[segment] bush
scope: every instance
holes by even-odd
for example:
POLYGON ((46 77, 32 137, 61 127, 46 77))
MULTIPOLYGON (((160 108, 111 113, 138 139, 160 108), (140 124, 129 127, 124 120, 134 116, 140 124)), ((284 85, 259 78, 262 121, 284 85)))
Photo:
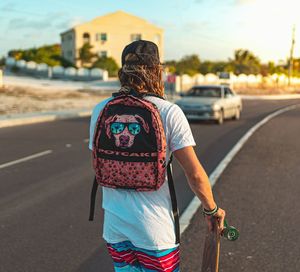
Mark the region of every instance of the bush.
POLYGON ((0 67, 3 67, 5 64, 5 58, 3 57, 1 58, 0 59, 0 67))
POLYGON ((112 77, 116 77, 118 73, 119 67, 115 60, 113 58, 109 57, 99 57, 93 64, 92 68, 100 68, 108 71, 109 76, 112 77))
POLYGON ((9 56, 14 58, 17 60, 33 61, 37 63, 45 63, 50 66, 55 66, 57 65, 66 67, 70 66, 74 66, 72 63, 64 59, 61 55, 61 47, 58 43, 53 45, 47 45, 37 48, 32 48, 25 50, 10 50, 8 54, 9 56))

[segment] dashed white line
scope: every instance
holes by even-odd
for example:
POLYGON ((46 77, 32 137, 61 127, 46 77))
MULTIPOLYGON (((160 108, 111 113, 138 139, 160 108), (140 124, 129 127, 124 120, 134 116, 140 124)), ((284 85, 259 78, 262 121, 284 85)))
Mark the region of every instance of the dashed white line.
MULTIPOLYGON (((225 157, 218 165, 209 177, 210 181, 212 188, 216 182, 228 165, 243 146, 250 137, 262 126, 270 120, 278 115, 283 113, 294 109, 300 106, 300 105, 292 105, 276 111, 270 114, 247 131, 245 135, 241 138, 231 150, 225 157)), ((201 201, 195 196, 180 217, 180 233, 182 234, 186 229, 189 225, 192 218, 197 211, 201 205, 201 201)))
POLYGON ((2 169, 16 164, 30 160, 43 156, 47 155, 53 152, 52 150, 47 150, 42 152, 41 152, 28 156, 24 157, 20 159, 15 160, 10 162, 5 163, 0 165, 0 169, 2 169))

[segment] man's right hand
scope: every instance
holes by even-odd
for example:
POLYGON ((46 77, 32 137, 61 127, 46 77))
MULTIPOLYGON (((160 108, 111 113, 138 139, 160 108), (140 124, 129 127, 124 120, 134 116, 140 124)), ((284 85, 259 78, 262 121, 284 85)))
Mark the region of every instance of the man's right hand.
POLYGON ((205 218, 209 231, 212 231, 213 229, 213 223, 212 219, 213 219, 217 220, 218 224, 218 234, 222 235, 221 234, 224 228, 224 222, 226 213, 224 209, 218 208, 218 211, 212 216, 205 216, 205 218))

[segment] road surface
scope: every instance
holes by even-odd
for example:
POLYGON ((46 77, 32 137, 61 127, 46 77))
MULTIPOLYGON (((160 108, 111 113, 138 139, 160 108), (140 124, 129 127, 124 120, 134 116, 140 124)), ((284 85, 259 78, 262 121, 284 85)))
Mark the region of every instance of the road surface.
MULTIPOLYGON (((300 189, 300 146, 299 142, 300 128, 300 108, 284 113, 271 120, 256 132, 249 140, 229 165, 213 188, 218 203, 227 210, 228 222, 240 229, 240 239, 234 242, 221 241, 220 271, 273 272, 289 272, 300 271, 300 233, 299 226, 300 222, 299 215, 300 205, 299 201, 300 189)), ((205 226, 199 210, 191 225, 182 236, 182 272, 200 272, 205 226)))
MULTIPOLYGON (((52 271, 102 271, 109 272, 113 271, 110 259, 106 250, 105 244, 101 237, 101 224, 103 212, 100 208, 101 194, 98 195, 98 206, 96 210, 97 214, 94 222, 88 222, 89 199, 93 175, 87 143, 89 122, 89 118, 80 118, 18 127, 4 128, 0 130, 0 232, 1 240, 0 271, 52 271), (27 157, 32 155, 38 157, 27 157)), ((195 150, 209 175, 222 159, 247 130, 269 113, 282 107, 300 102, 295 100, 285 101, 245 101, 241 121, 229 121, 221 126, 205 123, 195 123, 191 125, 197 145, 195 150)), ((175 161, 174 168, 174 175, 178 196, 179 205, 181 212, 188 205, 193 196, 185 180, 184 174, 175 161)), ((223 183, 220 179, 218 186, 225 199, 228 191, 222 189, 223 183)))

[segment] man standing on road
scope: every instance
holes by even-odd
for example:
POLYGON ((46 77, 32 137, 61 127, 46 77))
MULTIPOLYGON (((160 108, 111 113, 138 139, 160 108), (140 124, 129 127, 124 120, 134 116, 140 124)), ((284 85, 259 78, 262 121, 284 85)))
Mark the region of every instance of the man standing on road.
MULTIPOLYGON (((108 250, 114 262, 115 271, 179 271, 179 242, 176 236, 175 216, 172 211, 172 199, 167 172, 163 171, 163 183, 154 190, 134 190, 126 188, 126 182, 132 186, 132 180, 127 179, 122 183, 123 187, 119 187, 106 181, 108 185, 103 187, 103 200, 104 218, 103 237, 107 243, 108 250)), ((158 48, 154 43, 148 41, 140 40, 126 46, 122 54, 122 67, 119 72, 119 78, 122 86, 120 93, 128 93, 132 90, 140 95, 144 94, 143 99, 155 108, 159 113, 166 146, 164 168, 168 163, 172 153, 183 169, 191 188, 201 201, 207 224, 211 227, 210 218, 215 217, 219 223, 219 232, 223 230, 225 211, 218 207, 214 200, 209 180, 194 151, 195 142, 188 122, 183 112, 178 106, 163 99, 164 91, 162 76, 163 70, 159 59, 158 48)), ((98 118, 101 113, 105 111, 105 106, 114 99, 109 98, 96 105, 92 114, 90 126, 90 139, 89 148, 95 151, 95 144, 100 138, 100 146, 102 141, 104 148, 94 153, 94 168, 98 160, 102 160, 102 176, 96 175, 97 179, 110 176, 122 179, 124 175, 130 175, 133 170, 122 172, 122 168, 115 172, 114 165, 120 165, 118 161, 110 163, 111 170, 103 170, 106 166, 105 160, 111 158, 111 154, 128 156, 135 153, 122 152, 138 142, 138 135, 150 133, 152 124, 147 123, 141 114, 119 114, 122 107, 113 109, 119 112, 113 116, 98 118), (109 150, 99 159, 97 154, 105 149, 105 143, 101 139, 109 139, 114 141, 118 151, 109 150), (98 121, 107 125, 106 136, 97 136, 98 121), (118 172, 123 174, 118 176, 118 172)), ((152 153, 138 153, 148 157, 152 153)), ((139 163, 146 167, 147 163, 139 163)), ((148 185, 153 181, 148 179, 148 185)))

